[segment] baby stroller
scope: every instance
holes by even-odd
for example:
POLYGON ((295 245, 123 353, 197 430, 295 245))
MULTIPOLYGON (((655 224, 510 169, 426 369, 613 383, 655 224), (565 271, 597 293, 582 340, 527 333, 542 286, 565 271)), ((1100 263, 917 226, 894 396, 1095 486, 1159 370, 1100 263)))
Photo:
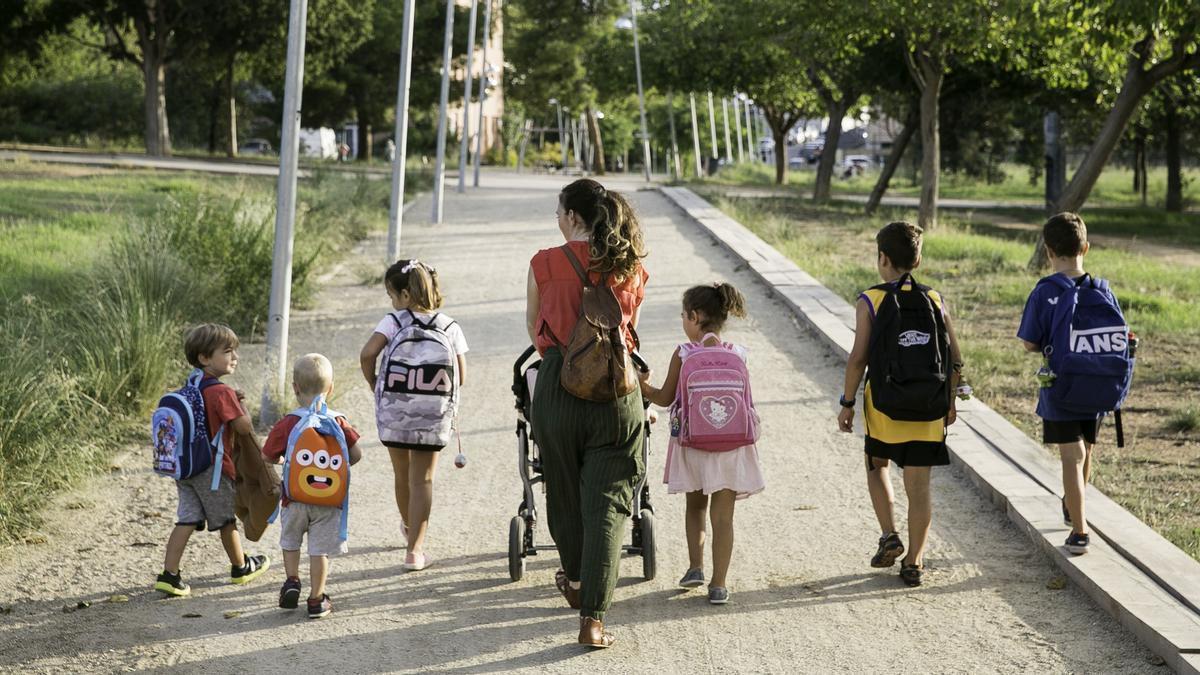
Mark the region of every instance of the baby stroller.
MULTIPOLYGON (((531 406, 539 363, 535 348, 531 346, 514 363, 514 380, 512 390, 516 397, 517 423, 518 467, 523 487, 523 497, 515 516, 510 520, 508 556, 510 578, 514 581, 520 580, 524 574, 527 556, 537 555, 538 551, 553 550, 554 544, 537 545, 534 541, 535 526, 538 518, 533 486, 544 481, 541 456, 530 423, 531 406)), ((656 572, 655 524, 646 472, 635 488, 631 507, 632 519, 631 543, 622 547, 622 551, 642 556, 642 576, 647 580, 654 579, 656 572)), ((643 466, 648 463, 650 423, 648 417, 644 422, 645 427, 642 451, 643 466)), ((647 366, 643 359, 634 352, 633 360, 638 369, 646 370, 647 366)))

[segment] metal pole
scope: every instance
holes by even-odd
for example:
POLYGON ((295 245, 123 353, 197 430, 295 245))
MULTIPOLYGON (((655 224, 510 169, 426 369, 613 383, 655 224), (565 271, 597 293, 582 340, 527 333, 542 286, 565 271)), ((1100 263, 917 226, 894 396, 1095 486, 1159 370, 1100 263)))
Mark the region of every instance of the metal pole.
POLYGON ((557 114, 559 135, 561 154, 561 170, 565 172, 567 167, 567 143, 563 123, 562 110, 561 103, 554 99, 557 110, 557 114))
POLYGON ((722 108, 726 157, 727 163, 733 163, 732 147, 728 115, 728 100, 722 97, 722 108))
POLYGON ((482 40, 483 50, 483 59, 480 76, 478 93, 479 107, 474 165, 473 187, 478 187, 480 182, 480 170, 483 141, 484 106, 487 97, 488 61, 488 55, 491 21, 492 0, 485 0, 485 10, 484 27, 482 40))
POLYGON ((465 177, 467 169, 470 127, 469 120, 469 108, 471 100, 472 74, 472 67, 474 58, 478 0, 471 0, 468 31, 468 43, 466 51, 465 80, 464 85, 463 115, 461 131, 459 170, 457 188, 457 192, 461 193, 465 192, 465 177))
POLYGON ((741 115, 738 96, 735 94, 733 98, 733 114, 735 125, 735 131, 737 140, 738 162, 742 164, 745 160, 744 149, 744 140, 742 135, 741 120, 741 115))
POLYGON ((391 194, 389 208, 389 227, 387 247, 387 260, 389 264, 399 257, 405 187, 406 158, 408 119, 408 114, 412 53, 412 41, 415 11, 414 6, 415 0, 405 0, 403 17, 398 89, 395 118, 396 153, 393 160, 391 194))
POLYGON ((444 36, 443 59, 443 69, 440 93, 438 126, 437 131, 437 149, 434 179, 432 217, 432 222, 439 225, 443 219, 443 215, 445 155, 445 139, 447 120, 447 113, 449 94, 449 81, 453 31, 454 7, 454 0, 447 0, 444 36))
POLYGON ((517 166, 517 173, 521 173, 525 159, 525 155, 526 149, 529 139, 533 121, 526 118, 523 125, 523 131, 519 147, 519 154, 517 166))
POLYGON ((673 108, 673 92, 667 91, 667 113, 669 124, 669 130, 671 142, 671 151, 668 159, 669 171, 675 180, 680 179, 680 165, 678 148, 675 128, 673 108))
POLYGON ((643 143, 644 161, 644 174, 647 181, 651 181, 650 152, 650 146, 646 118, 645 105, 640 58, 640 52, 637 31, 636 6, 635 0, 630 0, 631 19, 635 56, 635 63, 639 101, 641 134, 643 143))
POLYGON ((287 55, 286 59, 284 112, 281 124, 280 168, 277 185, 277 204, 270 294, 267 327, 267 368, 260 412, 260 421, 264 424, 274 423, 278 415, 274 394, 282 396, 287 376, 286 366, 292 272, 293 244, 299 140, 298 130, 301 116, 307 0, 290 0, 287 55))
POLYGON ((713 96, 711 91, 707 92, 708 109, 710 128, 712 156, 719 159, 720 155, 718 148, 717 134, 713 96))
POLYGON ((747 144, 747 149, 753 163, 758 161, 758 147, 755 140, 751 109, 752 105, 748 100, 745 105, 747 144))
MULTIPOLYGON (((695 169, 696 177, 700 178, 702 174, 701 152, 696 109, 695 94, 689 94, 693 141, 695 158, 695 169)), ((713 137, 715 145, 715 131, 713 137)))

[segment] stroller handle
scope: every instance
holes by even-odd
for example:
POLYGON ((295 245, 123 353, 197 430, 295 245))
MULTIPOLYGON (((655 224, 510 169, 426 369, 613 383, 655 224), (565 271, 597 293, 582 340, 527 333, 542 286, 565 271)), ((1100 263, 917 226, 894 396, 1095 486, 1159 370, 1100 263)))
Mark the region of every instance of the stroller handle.
POLYGON ((631 361, 642 373, 649 372, 650 369, 648 364, 640 354, 638 351, 631 351, 630 355, 631 361))

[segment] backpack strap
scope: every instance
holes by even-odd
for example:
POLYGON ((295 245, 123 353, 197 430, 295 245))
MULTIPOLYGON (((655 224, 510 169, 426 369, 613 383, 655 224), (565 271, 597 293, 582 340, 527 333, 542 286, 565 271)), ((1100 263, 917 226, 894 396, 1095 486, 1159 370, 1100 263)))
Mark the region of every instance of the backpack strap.
POLYGON ((213 469, 213 476, 211 484, 211 491, 217 491, 219 488, 220 479, 222 475, 222 466, 224 454, 224 423, 218 429, 215 441, 216 451, 213 469))
POLYGON ((702 347, 706 346, 704 343, 711 337, 717 340, 718 344, 713 346, 723 346, 724 342, 720 340, 719 336, 712 332, 708 332, 702 336, 698 344, 702 347))
POLYGON ((565 253, 568 260, 580 278, 585 288, 593 285, 590 280, 589 276, 583 268, 581 263, 568 244, 564 244, 561 248, 565 253))

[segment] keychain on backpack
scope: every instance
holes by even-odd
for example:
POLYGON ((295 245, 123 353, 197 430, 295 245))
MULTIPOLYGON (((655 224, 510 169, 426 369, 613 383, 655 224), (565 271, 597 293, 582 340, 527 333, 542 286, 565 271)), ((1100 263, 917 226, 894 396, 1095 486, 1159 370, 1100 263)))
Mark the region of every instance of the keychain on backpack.
POLYGON ((1044 352, 1043 363, 1041 367, 1036 371, 1035 376, 1041 388, 1049 388, 1053 386, 1057 376, 1050 367, 1049 357, 1053 349, 1052 346, 1047 346, 1044 352))
POLYGON ((464 468, 467 461, 466 455, 462 452, 461 436, 459 433, 457 426, 457 418, 455 418, 452 429, 457 441, 458 452, 454 461, 455 468, 464 468))

